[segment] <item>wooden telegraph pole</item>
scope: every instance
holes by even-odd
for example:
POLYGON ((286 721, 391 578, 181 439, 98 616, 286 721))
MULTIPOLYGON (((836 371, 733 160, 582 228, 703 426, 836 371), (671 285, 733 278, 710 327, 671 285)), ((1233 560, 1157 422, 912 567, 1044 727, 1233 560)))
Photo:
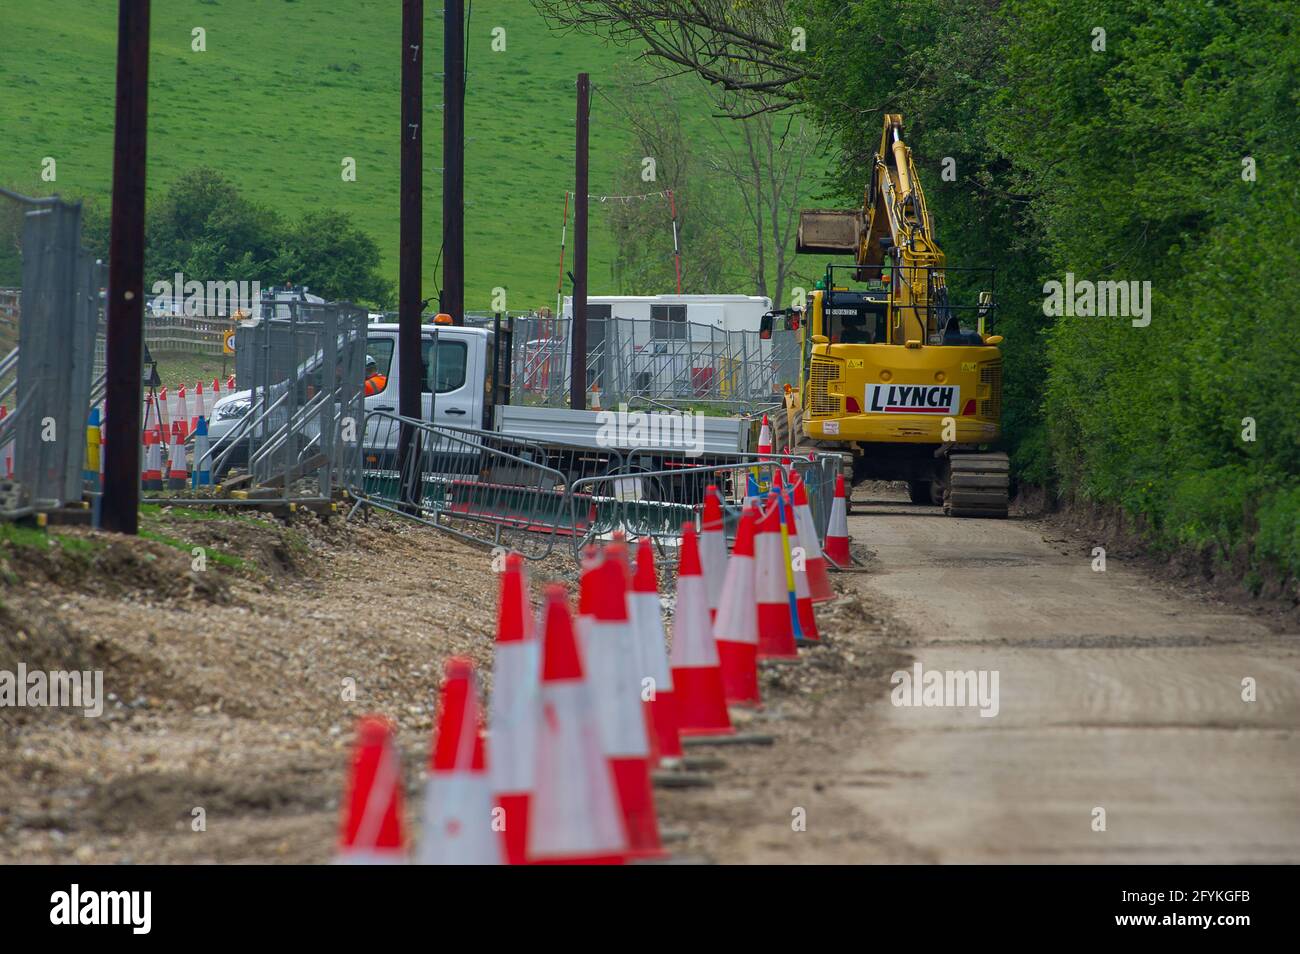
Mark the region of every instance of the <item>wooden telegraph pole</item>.
POLYGON ((577 79, 576 150, 575 172, 573 297, 570 341, 571 351, 571 376, 570 403, 572 409, 586 409, 588 230, 588 204, 589 74, 580 72, 577 79))
POLYGON ((106 358, 106 450, 101 525, 104 529, 133 535, 138 532, 140 493, 141 403, 143 331, 147 102, 150 0, 119 0, 113 187, 109 250, 106 358))
MULTIPOLYGON (((399 264, 399 415, 416 421, 422 417, 421 397, 422 251, 422 152, 423 0, 403 0, 402 39, 400 181, 399 264)), ((415 437, 415 428, 403 422, 399 432, 399 473, 406 475, 415 437)))
POLYGON ((444 117, 443 134, 444 154, 442 227, 443 249, 443 289, 439 310, 450 315, 455 325, 464 323, 464 135, 465 61, 464 18, 463 0, 444 0, 444 117))

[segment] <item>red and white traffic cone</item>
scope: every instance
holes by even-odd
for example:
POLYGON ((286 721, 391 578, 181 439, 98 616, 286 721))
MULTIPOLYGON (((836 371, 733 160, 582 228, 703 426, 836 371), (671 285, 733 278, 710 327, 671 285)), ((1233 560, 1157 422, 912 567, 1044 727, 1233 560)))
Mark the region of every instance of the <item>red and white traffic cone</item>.
POLYGON ((770 423, 767 414, 763 414, 758 441, 757 453, 762 459, 766 460, 771 458, 772 450, 772 436, 770 423))
POLYGON ((615 530, 605 552, 606 557, 617 561, 624 572, 628 611, 634 650, 632 675, 638 682, 647 735, 649 767, 653 770, 660 766, 661 760, 658 744, 658 737, 654 727, 651 699, 654 693, 646 684, 642 666, 642 654, 641 637, 633 597, 633 583, 634 575, 626 535, 620 530, 615 530))
POLYGON ((758 628, 755 592, 754 540, 757 510, 747 509, 741 516, 721 593, 720 606, 713 630, 719 658, 725 700, 731 704, 759 707, 761 703, 757 672, 758 628))
POLYGON ((678 572, 676 602, 670 658, 679 716, 679 731, 682 736, 734 734, 726 706, 718 651, 709 621, 704 579, 694 525, 689 523, 683 527, 678 572))
POLYGON ((192 421, 189 410, 189 402, 187 398, 187 388, 183 384, 176 390, 177 410, 175 418, 182 426, 182 438, 187 439, 193 432, 192 421))
POLYGON ((209 419, 208 409, 205 403, 205 399, 202 381, 197 382, 192 396, 194 405, 190 428, 191 434, 196 430, 199 418, 209 419))
POLYGON ((835 492, 826 535, 825 556, 838 567, 843 568, 850 566, 849 540, 844 479, 842 474, 837 474, 835 492))
POLYGON ((167 488, 174 490, 186 489, 189 485, 189 470, 187 460, 187 449, 182 433, 183 424, 178 420, 173 420, 171 427, 171 442, 169 446, 167 488))
POLYGON ((804 479, 796 475, 792 482, 794 491, 795 519, 799 544, 803 549, 805 557, 805 566, 811 598, 814 603, 828 601, 834 598, 825 559, 820 545, 804 479))
MULTIPOLYGON (((164 387, 160 393, 166 395, 167 416, 170 422, 168 432, 174 431, 174 425, 182 422, 184 415, 180 398, 180 389, 174 389, 169 392, 164 387)), ((182 428, 182 434, 188 425, 188 420, 184 420, 182 428)))
POLYGON ((419 863, 443 865, 457 864, 492 865, 503 862, 504 847, 496 821, 482 732, 482 713, 472 661, 463 657, 451 657, 446 663, 427 781, 419 856, 419 863))
POLYGON ((547 588, 543 608, 541 687, 535 786, 531 800, 527 836, 527 859, 535 863, 621 863, 626 860, 627 843, 617 791, 603 750, 594 695, 586 678, 564 587, 555 583, 547 588))
POLYGON ((779 510, 780 494, 774 494, 760 513, 755 528, 755 586, 758 626, 758 658, 798 658, 792 623, 786 560, 781 530, 781 516, 779 510))
POLYGON ((402 818, 402 768, 388 721, 378 716, 367 716, 360 720, 350 768, 348 794, 345 801, 337 860, 344 863, 365 864, 393 864, 406 862, 402 818))
POLYGON ((627 573, 625 561, 616 553, 606 552, 581 574, 578 629, 596 703, 603 747, 614 777, 628 837, 629 856, 643 857, 662 854, 651 786, 649 736, 637 665, 639 654, 627 604, 627 573))
POLYGON ((218 378, 214 378, 212 382, 210 391, 207 397, 207 406, 210 411, 222 396, 222 387, 221 382, 218 378))
POLYGON ((683 755, 678 726, 677 703, 667 651, 652 543, 648 537, 641 537, 638 546, 633 591, 628 598, 638 643, 641 680, 651 679, 653 695, 649 703, 650 717, 661 762, 674 765, 683 755))
POLYGON ((168 395, 167 388, 164 386, 159 389, 157 400, 157 411, 162 430, 162 434, 166 435, 170 435, 171 431, 171 404, 168 395))
MULTIPOLYGON (((0 479, 13 479, 14 440, 7 440, 0 448, 0 479)), ((0 421, 3 421, 8 414, 7 409, 4 405, 0 405, 0 421)))
POLYGON ((496 801, 504 812, 506 857, 510 864, 523 864, 526 856, 528 809, 536 768, 537 726, 540 710, 540 641, 533 636, 524 559, 519 553, 509 553, 501 580, 494 660, 489 729, 492 786, 496 801))
POLYGON ((154 417, 152 394, 148 399, 146 410, 146 423, 142 437, 144 452, 144 460, 141 476, 143 490, 161 490, 163 485, 162 478, 162 456, 157 423, 154 417))
POLYGON ((711 484, 706 487, 701 524, 701 531, 699 543, 711 623, 716 617, 718 603, 727 568, 727 545, 721 499, 716 486, 711 484))

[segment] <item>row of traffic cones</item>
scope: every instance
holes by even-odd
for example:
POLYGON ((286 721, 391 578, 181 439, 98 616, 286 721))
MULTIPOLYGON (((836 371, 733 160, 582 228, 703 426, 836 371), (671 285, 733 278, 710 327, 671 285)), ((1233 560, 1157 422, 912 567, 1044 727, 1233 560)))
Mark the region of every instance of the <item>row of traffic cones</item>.
POLYGON ((182 437, 186 439, 196 431, 200 417, 210 421, 215 404, 223 396, 223 392, 235 391, 235 377, 232 373, 224 383, 218 378, 214 378, 206 390, 202 381, 197 382, 192 390, 182 385, 170 391, 166 386, 159 389, 158 396, 157 414, 163 425, 164 432, 170 434, 175 424, 180 424, 182 437))
MULTIPOLYGON (((165 421, 161 411, 162 400, 155 406, 154 395, 146 395, 141 436, 142 447, 141 486, 146 490, 180 489, 212 485, 206 417, 200 417, 191 424, 184 420, 165 421), (191 460, 196 463, 197 468, 191 468, 191 460)), ((106 433, 104 414, 99 405, 89 411, 86 429, 86 449, 82 476, 86 482, 102 484, 106 433)))
MULTIPOLYGON (((682 527, 671 650, 666 650, 655 557, 649 539, 639 541, 634 556, 622 537, 583 555, 576 612, 563 585, 548 585, 534 626, 523 558, 511 553, 501 577, 490 714, 483 718, 473 664, 462 657, 447 661, 427 778, 421 842, 415 858, 424 863, 620 863, 664 856, 653 797, 652 771, 681 761, 683 737, 734 734, 728 706, 762 707, 757 669, 760 659, 796 657, 800 646, 820 640, 812 605, 833 597, 802 481, 779 472, 768 500, 744 508, 728 555, 717 489, 707 490, 699 532, 692 522, 682 527)), ((341 861, 406 861, 400 765, 390 724, 369 716, 360 723, 343 819, 341 861)))

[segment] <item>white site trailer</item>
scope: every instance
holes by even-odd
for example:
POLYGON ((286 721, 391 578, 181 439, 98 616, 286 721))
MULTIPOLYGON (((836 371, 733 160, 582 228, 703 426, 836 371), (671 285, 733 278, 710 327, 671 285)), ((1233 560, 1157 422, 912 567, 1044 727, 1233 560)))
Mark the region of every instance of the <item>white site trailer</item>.
MULTIPOLYGON (((716 374, 735 376, 743 365, 768 360, 771 343, 759 339, 760 318, 773 307, 768 297, 733 294, 664 294, 652 296, 588 296, 587 350, 596 366, 589 368, 589 376, 602 382, 602 388, 680 397, 710 390, 709 379, 716 374)), ((562 318, 572 319, 572 297, 564 297, 562 318)))
MULTIPOLYGON (((769 298, 760 296, 717 294, 664 294, 651 296, 588 296, 588 315, 590 319, 615 318, 672 323, 696 323, 727 331, 759 331, 759 318, 773 307, 769 298)), ((563 318, 572 318, 572 298, 565 296, 563 318)))

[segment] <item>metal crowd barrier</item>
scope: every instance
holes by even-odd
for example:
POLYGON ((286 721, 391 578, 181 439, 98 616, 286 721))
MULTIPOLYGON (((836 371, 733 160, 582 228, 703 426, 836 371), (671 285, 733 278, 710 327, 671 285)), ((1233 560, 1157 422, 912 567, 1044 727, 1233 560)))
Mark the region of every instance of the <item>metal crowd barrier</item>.
POLYGON ((678 467, 667 463, 661 450, 647 448, 628 451, 620 471, 580 479, 572 485, 575 558, 587 543, 608 539, 617 530, 633 541, 645 536, 653 540, 665 561, 674 562, 683 523, 700 523, 707 487, 713 485, 720 495, 726 534, 732 540, 751 481, 761 492, 772 486, 773 472, 780 462, 786 462, 805 483, 819 541, 825 539, 839 455, 830 454, 815 455, 813 459, 761 456, 754 454, 710 454, 702 463, 684 462, 678 467))
POLYGON ((775 468, 784 461, 804 481, 819 540, 825 537, 840 455, 819 453, 810 459, 737 454, 711 454, 701 459, 666 458, 662 449, 644 448, 626 452, 545 444, 490 431, 442 426, 376 410, 367 414, 361 475, 352 491, 358 502, 353 511, 367 505, 409 517, 471 541, 516 549, 532 560, 550 555, 559 540, 567 541, 576 560, 587 543, 607 540, 617 531, 634 541, 646 536, 655 542, 665 560, 673 563, 683 523, 699 523, 708 486, 715 485, 721 497, 726 533, 732 539, 751 482, 761 490, 771 487, 775 468), (399 458, 402 427, 413 427, 413 451, 404 462, 399 458))
POLYGON ((359 483, 352 489, 359 506, 366 505, 397 513, 447 531, 463 539, 516 550, 533 560, 552 553, 558 538, 587 532, 583 519, 573 519, 572 483, 587 473, 622 463, 617 452, 544 445, 498 433, 469 428, 449 428, 379 410, 366 414, 362 470, 359 483), (403 427, 413 428, 412 451, 404 460, 400 458, 400 438, 403 427))

